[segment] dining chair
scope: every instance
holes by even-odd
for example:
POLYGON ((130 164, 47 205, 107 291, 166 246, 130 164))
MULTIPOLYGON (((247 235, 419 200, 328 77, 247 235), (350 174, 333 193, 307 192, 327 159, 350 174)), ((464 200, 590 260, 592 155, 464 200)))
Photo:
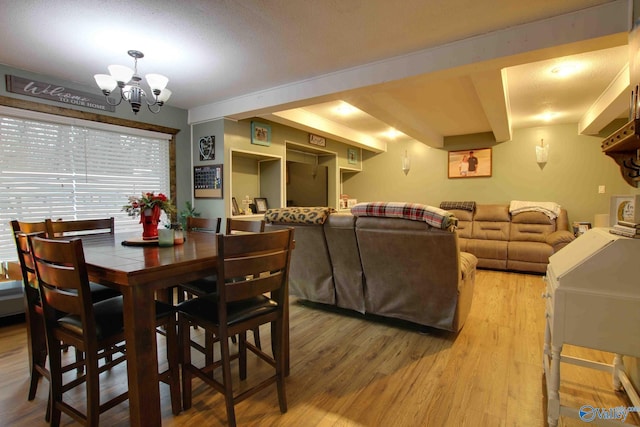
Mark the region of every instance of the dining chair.
POLYGON ((113 235, 115 230, 115 221, 113 216, 109 218, 70 220, 59 220, 45 219, 48 237, 64 237, 72 235, 77 236, 94 235, 109 234, 113 235))
MULTIPOLYGON (((99 374, 126 360, 126 347, 124 343, 124 320, 122 295, 95 303, 92 301, 88 276, 81 239, 48 239, 32 235, 30 243, 39 287, 47 346, 49 350, 50 382, 50 425, 59 426, 62 412, 84 425, 98 426, 99 414, 128 399, 128 390, 101 403, 100 381, 99 374), (67 382, 63 382, 62 347, 66 344, 71 345, 85 353, 85 374, 67 382), (86 412, 82 412, 63 399, 64 393, 84 383, 86 387, 86 412), (100 364, 100 359, 106 359, 107 353, 113 356, 112 360, 100 364)), ((181 410, 175 308, 169 305, 156 302, 157 326, 165 326, 168 346, 168 369, 159 375, 160 380, 169 383, 173 413, 178 414, 181 410)))
POLYGON ((220 233, 221 225, 221 217, 213 218, 205 218, 189 216, 186 219, 186 231, 208 231, 218 233, 220 233))
POLYGON ((47 351, 42 314, 42 308, 40 303, 32 257, 28 242, 28 233, 34 235, 40 234, 44 236, 46 231, 44 222, 36 222, 30 223, 13 220, 11 221, 23 282, 23 289, 28 346, 28 350, 30 373, 30 384, 28 394, 29 402, 35 398, 39 379, 43 376, 49 380, 49 372, 46 366, 47 351))
POLYGON ((217 235, 218 254, 217 269, 217 293, 183 302, 178 306, 179 334, 183 351, 182 366, 183 408, 190 409, 192 402, 192 382, 194 375, 225 396, 228 423, 231 427, 236 425, 234 405, 270 385, 276 382, 279 405, 282 413, 287 411, 284 362, 284 306, 287 300, 287 283, 293 239, 293 228, 288 228, 272 232, 229 235, 217 235), (192 325, 198 325, 217 337, 220 346, 221 360, 208 363, 199 368, 192 363, 190 331, 192 325), (231 359, 239 359, 239 380, 244 381, 247 377, 247 349, 274 368, 274 374, 253 386, 242 384, 240 393, 235 393, 232 384, 231 359), (263 324, 272 324, 272 356, 247 341, 247 332, 263 324), (238 352, 232 356, 229 347, 229 337, 239 335, 238 352), (222 367, 222 381, 216 379, 213 372, 217 367, 222 367))
MULTIPOLYGON (((46 365, 47 351, 43 320, 42 309, 31 250, 27 238, 32 235, 46 236, 46 221, 34 222, 28 222, 12 220, 11 224, 14 236, 23 282, 23 289, 25 312, 25 320, 27 331, 29 363, 30 371, 30 383, 28 395, 28 400, 34 400, 38 384, 40 377, 50 378, 49 371, 46 365)), ((118 292, 102 285, 90 283, 92 300, 96 302, 116 296, 118 292)), ((76 350, 76 363, 68 364, 64 371, 75 368, 82 369, 83 354, 76 350)))
POLYGON ((233 234, 239 232, 250 232, 259 233, 264 232, 265 226, 265 220, 242 220, 231 218, 227 218, 226 225, 226 234, 228 235, 233 234))
MULTIPOLYGON (((186 293, 188 298, 201 297, 216 291, 217 283, 217 277, 215 274, 204 278, 181 284, 182 291, 186 293)), ((247 221, 227 218, 226 225, 226 234, 229 235, 240 232, 244 233, 249 232, 264 232, 265 226, 265 221, 247 221)), ((206 357, 212 357, 213 346, 210 337, 205 337, 205 347, 210 350, 205 350, 205 354, 210 355, 206 357)), ((256 328, 253 332, 254 342, 257 347, 261 348, 259 328, 256 328)), ((232 335, 231 339, 233 343, 236 343, 236 337, 232 335)))
MULTIPOLYGON (((211 292, 215 292, 215 286, 216 278, 213 274, 212 276, 207 277, 189 282, 182 283, 177 286, 177 290, 175 302, 177 304, 187 299, 211 292)), ((205 218, 189 216, 186 219, 186 231, 198 231, 220 233, 221 225, 221 218, 205 218)), ((173 296, 173 288, 170 291, 173 296)))

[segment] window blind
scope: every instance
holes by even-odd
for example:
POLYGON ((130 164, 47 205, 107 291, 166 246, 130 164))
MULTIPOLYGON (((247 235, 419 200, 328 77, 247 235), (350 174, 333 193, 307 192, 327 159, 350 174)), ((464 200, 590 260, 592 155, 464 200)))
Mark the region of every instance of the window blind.
POLYGON ((151 191, 169 194, 169 138, 149 137, 141 135, 139 131, 127 133, 125 128, 113 126, 113 130, 106 130, 103 124, 95 128, 77 122, 70 124, 0 114, 0 261, 17 259, 10 221, 15 218, 24 221, 40 221, 49 218, 64 220, 115 217, 116 232, 141 230, 138 220, 129 216, 121 210, 129 196, 151 191))

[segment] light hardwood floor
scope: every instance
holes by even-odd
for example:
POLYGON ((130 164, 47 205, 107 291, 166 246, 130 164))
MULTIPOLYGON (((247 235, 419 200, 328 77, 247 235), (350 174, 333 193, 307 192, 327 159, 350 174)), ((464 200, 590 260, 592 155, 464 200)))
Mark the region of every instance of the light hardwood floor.
MULTIPOLYGON (((542 354, 544 323, 544 301, 541 297, 544 287, 541 276, 480 270, 477 275, 472 311, 459 335, 435 330, 421 331, 310 307, 291 300, 291 373, 286 382, 289 411, 280 415, 274 386, 237 405, 236 415, 239 426, 544 426, 546 418, 543 387, 542 354)), ((44 416, 48 383, 41 381, 35 401, 27 402, 28 377, 26 343, 24 323, 0 327, 0 425, 23 426, 45 426, 44 416)), ((587 403, 599 407, 630 406, 623 394, 612 392, 609 374, 562 364, 561 399, 578 407, 587 403)), ((223 398, 195 379, 193 408, 175 417, 171 414, 168 387, 161 385, 163 426, 225 426, 226 420, 223 398)), ((128 426, 128 402, 101 415, 101 424, 107 426, 128 426)), ((113 392, 126 386, 126 371, 120 367, 113 372, 103 375, 104 389, 113 392)), ((569 347, 570 354, 610 363, 612 354, 569 347)), ((248 377, 252 380, 264 372, 259 361, 250 360, 248 377)), ((578 420, 561 418, 560 426, 586 425, 578 420)), ((263 343, 269 343, 269 328, 262 328, 263 343)), ((75 425, 71 420, 63 415, 63 425, 75 425)), ((72 397, 82 401, 82 392, 72 397)), ((630 422, 639 423, 635 416, 630 422)))

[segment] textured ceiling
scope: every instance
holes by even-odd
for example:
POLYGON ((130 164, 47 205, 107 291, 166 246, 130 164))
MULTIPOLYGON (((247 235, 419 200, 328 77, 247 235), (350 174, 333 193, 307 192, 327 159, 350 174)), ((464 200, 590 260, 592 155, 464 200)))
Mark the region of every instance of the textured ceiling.
MULTIPOLYGON (((626 62, 625 48, 611 49, 626 44, 627 1, 577 0, 523 2, 519 0, 448 0, 444 1, 404 0, 398 3, 385 0, 246 0, 188 1, 145 0, 127 1, 65 0, 0 0, 0 33, 2 40, 0 63, 93 87, 93 74, 106 72, 106 67, 113 63, 132 65, 125 51, 136 48, 146 54, 139 64, 140 73, 162 73, 171 78, 168 87, 174 92, 168 104, 190 110, 191 122, 223 116, 239 118, 255 115, 276 119, 271 113, 302 106, 317 115, 322 110, 313 104, 347 100, 365 111, 374 118, 340 125, 361 133, 393 125, 421 142, 437 146, 445 136, 490 131, 505 135, 495 128, 508 117, 513 128, 536 125, 530 117, 541 108, 552 106, 568 111, 565 120, 576 121, 608 86, 626 62), (582 53, 595 66, 582 76, 558 86, 544 74, 544 69, 558 58, 582 53), (508 80, 496 79, 505 68, 508 80)), ((334 135, 319 128, 312 128, 319 134, 334 135)), ((344 137, 360 145, 360 140, 344 137)))

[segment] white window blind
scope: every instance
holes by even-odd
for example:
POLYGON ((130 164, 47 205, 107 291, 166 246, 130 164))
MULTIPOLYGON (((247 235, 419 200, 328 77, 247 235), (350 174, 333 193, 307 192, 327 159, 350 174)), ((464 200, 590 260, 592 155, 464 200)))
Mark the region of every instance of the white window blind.
POLYGON ((116 231, 141 230, 138 220, 131 217, 121 210, 129 196, 151 191, 169 194, 169 135, 164 138, 142 136, 140 131, 125 133, 121 127, 113 126, 114 131, 106 130, 104 124, 98 129, 79 123, 57 123, 29 118, 11 116, 0 113, 0 261, 17 259, 10 221, 15 218, 24 221, 41 221, 46 218, 81 219, 115 217, 116 231))

